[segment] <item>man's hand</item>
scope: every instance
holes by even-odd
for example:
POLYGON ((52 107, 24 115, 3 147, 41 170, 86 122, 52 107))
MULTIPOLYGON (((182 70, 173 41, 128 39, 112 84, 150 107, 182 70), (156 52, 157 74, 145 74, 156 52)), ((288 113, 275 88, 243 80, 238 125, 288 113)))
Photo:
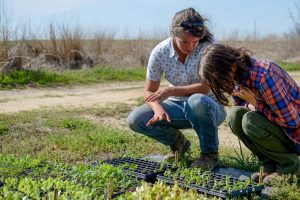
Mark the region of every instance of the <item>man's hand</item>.
POLYGON ((149 126, 159 121, 165 120, 170 123, 171 123, 171 121, 169 115, 164 110, 160 112, 155 112, 153 117, 147 122, 146 126, 149 126))
POLYGON ((161 90, 157 91, 150 95, 145 99, 146 102, 150 102, 157 101, 161 102, 168 98, 168 97, 172 95, 170 94, 172 89, 170 87, 166 87, 168 88, 165 88, 161 90))

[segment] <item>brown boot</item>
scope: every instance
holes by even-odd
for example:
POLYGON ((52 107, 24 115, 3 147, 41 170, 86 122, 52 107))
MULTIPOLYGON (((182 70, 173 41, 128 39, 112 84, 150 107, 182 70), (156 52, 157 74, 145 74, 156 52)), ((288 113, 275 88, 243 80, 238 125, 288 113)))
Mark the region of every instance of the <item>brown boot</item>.
POLYGON ((218 163, 218 154, 216 153, 211 153, 209 154, 201 154, 200 158, 196 159, 191 165, 191 167, 195 167, 200 168, 204 170, 212 170, 218 163))
MULTIPOLYGON (((260 173, 258 172, 256 172, 251 175, 251 180, 257 183, 259 183, 259 181, 260 173)), ((262 180, 267 176, 271 174, 271 173, 264 172, 262 175, 262 180)))
POLYGON ((273 182, 280 177, 280 174, 276 172, 272 173, 264 177, 263 182, 263 183, 267 185, 271 185, 272 183, 273 182))
POLYGON ((266 185, 272 185, 276 180, 280 180, 284 179, 284 181, 289 183, 293 183, 294 179, 294 176, 296 176, 298 180, 300 176, 300 172, 298 172, 290 174, 282 174, 275 172, 273 173, 272 173, 264 177, 263 182, 266 185))
POLYGON ((171 161, 175 159, 175 153, 177 150, 179 158, 181 158, 186 152, 190 150, 191 142, 186 139, 183 134, 179 132, 177 136, 176 135, 176 140, 174 144, 170 146, 171 152, 170 152, 164 156, 164 160, 169 161, 171 161))

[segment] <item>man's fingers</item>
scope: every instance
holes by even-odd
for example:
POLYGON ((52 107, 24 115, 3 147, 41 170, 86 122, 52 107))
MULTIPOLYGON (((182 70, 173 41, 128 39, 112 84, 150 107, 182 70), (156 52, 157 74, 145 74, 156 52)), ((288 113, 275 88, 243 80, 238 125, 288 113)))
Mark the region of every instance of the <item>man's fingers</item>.
POLYGON ((148 97, 148 99, 147 97, 145 101, 148 102, 152 102, 160 99, 160 97, 156 95, 152 95, 148 97))
POLYGON ((147 126, 151 125, 158 121, 157 117, 154 117, 150 119, 146 125, 147 126))
POLYGON ((151 119, 147 122, 146 126, 152 125, 154 122, 153 123, 153 118, 151 119))
POLYGON ((152 118, 147 122, 146 126, 148 126, 153 124, 158 121, 161 121, 165 119, 167 122, 171 123, 171 120, 168 114, 166 113, 162 113, 157 116, 152 118))

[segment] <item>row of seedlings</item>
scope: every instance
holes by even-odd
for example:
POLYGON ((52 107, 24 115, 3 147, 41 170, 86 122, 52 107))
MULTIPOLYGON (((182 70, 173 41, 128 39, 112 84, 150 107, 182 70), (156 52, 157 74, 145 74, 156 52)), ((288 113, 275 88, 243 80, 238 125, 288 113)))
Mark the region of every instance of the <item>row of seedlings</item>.
POLYGON ((127 157, 123 158, 120 158, 104 161, 114 166, 118 166, 123 165, 123 168, 127 175, 134 177, 140 180, 143 180, 147 182, 153 183, 158 180, 170 184, 175 184, 175 180, 182 187, 188 189, 193 189, 199 192, 204 194, 216 196, 222 198, 245 196, 250 195, 254 193, 260 193, 264 187, 251 181, 251 179, 244 180, 240 180, 237 178, 226 175, 210 172, 212 171, 207 171, 196 168, 191 169, 187 168, 174 168, 172 165, 164 163, 159 163, 147 160, 127 157))
POLYGON ((250 178, 246 180, 240 180, 237 178, 226 175, 215 173, 210 171, 206 171, 198 168, 194 168, 190 169, 186 168, 179 168, 175 170, 168 169, 164 173, 157 176, 157 180, 161 181, 168 184, 175 184, 175 180, 181 187, 188 189, 193 189, 199 192, 207 195, 211 195, 226 199, 227 198, 231 198, 245 196, 249 196, 254 193, 260 193, 263 188, 263 185, 257 184, 252 182, 250 178))
MULTIPOLYGON (((148 160, 136 158, 126 157, 122 158, 116 158, 107 160, 103 162, 111 165, 115 167, 119 167, 121 166, 126 175, 135 178, 137 182, 141 180, 151 183, 155 183, 157 179, 157 175, 159 174, 163 174, 165 170, 170 169, 171 169, 172 165, 164 163, 163 164, 148 160)), ((111 189, 107 195, 106 194, 107 199, 114 198, 127 192, 131 192, 135 190, 135 189, 130 188, 132 189, 122 191, 114 192, 113 193, 111 189)), ((96 166, 100 163, 96 162, 92 165, 96 166)))
POLYGON ((104 199, 105 194, 109 193, 107 186, 110 182, 114 187, 114 191, 127 191, 136 187, 140 183, 134 178, 124 174, 122 166, 115 167, 105 163, 93 167, 85 165, 69 165, 47 162, 41 162, 34 160, 31 162, 25 163, 16 159, 2 159, 2 163, 0 163, 0 198, 9 199, 41 199, 48 198, 52 199, 56 196, 63 199, 104 199), (113 177, 113 180, 108 178, 113 177))
POLYGON ((114 166, 123 166, 123 169, 126 173, 128 175, 144 181, 152 183, 156 182, 158 173, 159 174, 163 174, 167 169, 172 169, 172 165, 170 164, 163 164, 148 160, 136 158, 127 157, 121 158, 120 158, 103 161, 106 163, 110 164, 114 166))

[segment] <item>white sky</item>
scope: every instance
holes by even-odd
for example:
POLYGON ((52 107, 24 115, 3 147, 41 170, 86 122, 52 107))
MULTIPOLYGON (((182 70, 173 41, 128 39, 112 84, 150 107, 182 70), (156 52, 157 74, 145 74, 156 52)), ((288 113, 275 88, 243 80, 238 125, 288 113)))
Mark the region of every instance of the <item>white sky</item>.
POLYGON ((194 7, 202 15, 210 20, 210 26, 212 31, 216 34, 217 38, 237 31, 241 34, 253 33, 255 28, 257 33, 263 36, 269 34, 282 34, 291 30, 293 26, 289 14, 289 10, 297 14, 294 3, 300 0, 5 0, 8 4, 12 24, 20 25, 25 24, 30 22, 31 27, 39 27, 51 22, 55 22, 69 24, 79 23, 81 25, 97 29, 107 28, 116 31, 118 36, 127 35, 133 37, 137 36, 139 31, 145 33, 168 33, 172 18, 176 12, 189 7, 194 7))

